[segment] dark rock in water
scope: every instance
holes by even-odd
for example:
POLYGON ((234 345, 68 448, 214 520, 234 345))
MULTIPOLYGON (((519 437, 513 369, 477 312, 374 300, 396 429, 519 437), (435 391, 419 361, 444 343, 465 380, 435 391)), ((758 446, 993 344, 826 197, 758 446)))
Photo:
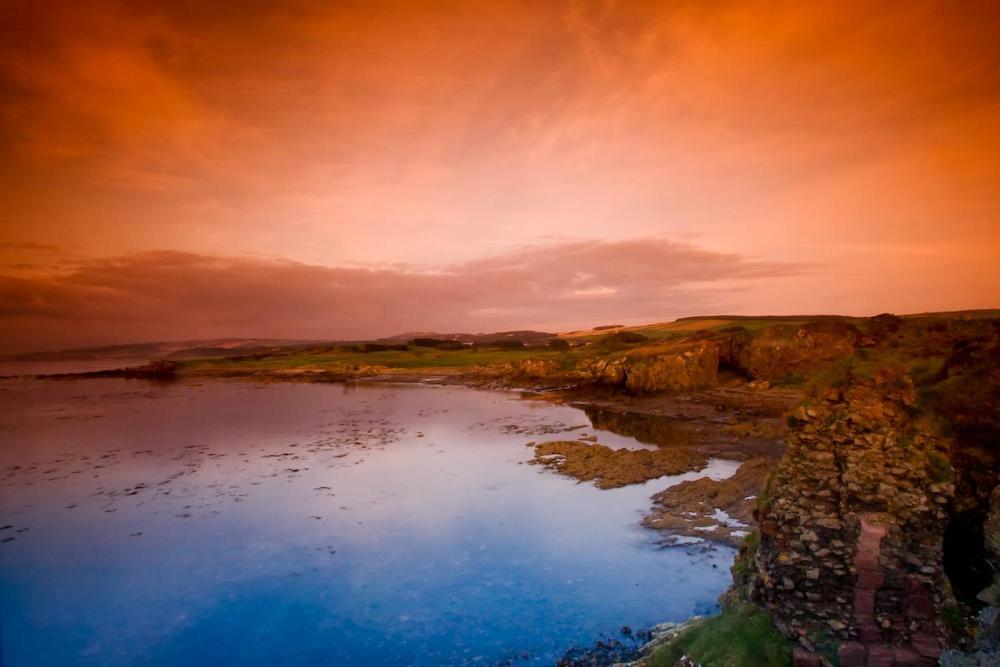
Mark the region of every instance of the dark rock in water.
POLYGON ((169 381, 176 379, 178 367, 177 362, 170 360, 155 360, 143 365, 113 369, 73 373, 46 374, 37 376, 42 379, 71 379, 104 378, 114 377, 121 378, 169 381))
MULTIPOLYGON (((635 660, 639 655, 639 645, 620 641, 616 639, 611 639, 604 641, 599 641, 589 647, 574 647, 568 650, 557 663, 557 667, 609 667, 613 664, 635 660)), ((623 631, 629 628, 623 626, 623 631)))
POLYGON ((634 631, 634 638, 639 641, 644 643, 649 641, 653 638, 654 634, 651 629, 642 629, 634 631))
POLYGON ((531 651, 523 650, 513 652, 512 657, 502 659, 495 663, 491 663, 491 667, 514 667, 528 661, 532 660, 535 656, 531 651))
POLYGON ((621 634, 627 637, 631 637, 633 633, 631 628, 627 625, 623 625, 620 630, 621 634))
POLYGON ((614 488, 631 484, 640 483, 666 475, 674 475, 702 467, 707 463, 707 458, 686 448, 669 448, 653 450, 641 450, 615 449, 599 444, 559 440, 546 442, 535 445, 535 455, 530 463, 544 465, 562 474, 570 476, 580 481, 596 480, 594 484, 600 488, 614 488))

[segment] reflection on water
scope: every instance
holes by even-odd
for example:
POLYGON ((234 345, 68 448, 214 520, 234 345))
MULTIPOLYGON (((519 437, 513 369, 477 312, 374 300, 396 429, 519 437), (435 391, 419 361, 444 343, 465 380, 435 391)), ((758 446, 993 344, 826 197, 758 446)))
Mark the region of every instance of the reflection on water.
MULTIPOLYGON (((219 382, 160 385, 124 380, 91 380, 75 382, 0 382, 0 618, 3 665, 321 664, 350 665, 549 664, 568 647, 615 634, 620 625, 641 627, 711 609, 727 582, 732 550, 721 548, 657 549, 656 534, 637 526, 650 494, 668 485, 665 480, 604 492, 523 463, 532 456, 526 441, 594 433, 580 410, 471 389, 415 386, 261 385, 219 382)), ((628 438, 600 433, 602 442, 643 446, 628 438)), ((730 474, 732 466, 717 462, 715 473, 730 474)))
POLYGON ((662 447, 691 444, 691 432, 678 427, 678 421, 658 415, 613 410, 597 406, 585 406, 584 410, 594 428, 600 431, 613 433, 629 437, 643 444, 662 447))

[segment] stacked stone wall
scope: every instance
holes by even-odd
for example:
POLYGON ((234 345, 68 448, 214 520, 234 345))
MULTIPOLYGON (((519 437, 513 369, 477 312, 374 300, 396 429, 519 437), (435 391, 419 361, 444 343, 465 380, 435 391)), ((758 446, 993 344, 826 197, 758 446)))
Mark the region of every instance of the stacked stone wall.
POLYGON ((949 518, 946 509, 954 493, 948 461, 948 443, 917 415, 913 385, 905 375, 881 371, 873 377, 851 379, 843 389, 833 389, 802 407, 789 419, 793 425, 786 454, 772 478, 757 513, 762 538, 749 594, 770 611, 778 626, 808 649, 819 635, 843 639, 842 665, 935 665, 942 637, 941 608, 950 602, 942 562, 943 536, 949 518))

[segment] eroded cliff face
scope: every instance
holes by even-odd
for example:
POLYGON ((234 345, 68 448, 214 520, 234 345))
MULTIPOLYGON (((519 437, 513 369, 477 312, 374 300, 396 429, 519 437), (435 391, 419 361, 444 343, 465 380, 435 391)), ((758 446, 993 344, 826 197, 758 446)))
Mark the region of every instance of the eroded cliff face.
POLYGON ((838 360, 851 356, 859 344, 869 343, 854 326, 836 322, 816 322, 795 326, 773 326, 754 336, 744 329, 737 328, 704 335, 700 340, 652 345, 594 360, 587 367, 593 382, 621 388, 633 393, 700 389, 717 385, 722 371, 730 371, 744 379, 774 382, 804 377, 838 360))
POLYGON ((872 344, 853 325, 836 322, 812 322, 797 327, 787 326, 772 326, 750 340, 735 346, 732 364, 750 378, 772 381, 805 376, 838 360, 851 356, 859 344, 872 344))
POLYGON ((993 607, 1000 607, 1000 484, 992 492, 990 507, 984 526, 984 541, 994 573, 993 579, 989 585, 977 595, 981 601, 993 607))
MULTIPOLYGON (((682 535, 704 533, 720 510, 741 523, 731 530, 715 529, 714 537, 741 541, 753 522, 748 514, 757 494, 761 499, 753 515, 759 532, 747 534, 734 573, 736 585, 723 600, 744 602, 747 596, 770 614, 779 630, 796 641, 795 664, 816 667, 837 651, 842 667, 935 665, 942 654, 949 665, 996 664, 1000 651, 1000 438, 1000 320, 903 318, 886 315, 852 323, 830 318, 797 326, 781 324, 755 332, 742 328, 693 333, 683 340, 647 341, 627 349, 603 350, 574 369, 578 378, 632 393, 631 401, 669 400, 655 392, 672 391, 679 402, 737 391, 744 396, 773 394, 775 383, 806 401, 790 413, 786 453, 777 465, 770 457, 748 459, 735 477, 720 483, 703 480, 679 485, 657 495, 647 524, 682 535), (984 629, 974 641, 967 620, 982 604, 989 605, 982 616, 984 629), (772 472, 765 493, 755 489, 772 472)), ((726 425, 722 430, 750 441, 762 426, 751 421, 726 425)), ((692 433, 687 427, 668 434, 631 427, 656 444, 692 433)), ((727 398, 719 408, 741 414, 741 407, 727 398)), ((690 423, 713 417, 699 413, 690 423)))
POLYGON ((623 388, 631 393, 697 389, 716 385, 718 375, 720 354, 718 345, 712 341, 698 341, 682 345, 660 345, 595 360, 587 366, 593 381, 600 384, 623 388))
POLYGON ((941 612, 953 602, 943 567, 943 540, 955 491, 950 464, 951 446, 918 412, 913 382, 905 374, 881 371, 868 378, 852 378, 844 389, 833 389, 802 407, 790 418, 794 427, 788 439, 788 449, 770 481, 767 494, 758 508, 761 540, 749 582, 750 595, 770 612, 779 628, 809 646, 809 637, 827 635, 846 640, 841 649, 842 665, 887 664, 935 664, 946 634, 941 612))

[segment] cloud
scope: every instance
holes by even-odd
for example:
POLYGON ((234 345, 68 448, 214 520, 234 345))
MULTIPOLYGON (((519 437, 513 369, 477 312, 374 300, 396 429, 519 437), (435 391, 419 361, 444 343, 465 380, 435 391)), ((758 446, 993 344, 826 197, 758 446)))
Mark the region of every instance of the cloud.
MULTIPOLYGON (((168 0, 0 1, 0 237, 0 265, 38 290, 54 276, 96 271, 96 259, 171 247, 207 257, 269 255, 313 266, 422 268, 397 271, 422 284, 478 270, 520 281, 530 257, 566 281, 555 286, 566 303, 637 304, 648 296, 652 313, 671 300, 641 276, 618 275, 633 266, 565 274, 557 261, 532 254, 539 239, 683 238, 717 250, 820 267, 802 280, 770 282, 749 294, 758 309, 913 310, 995 304, 1000 220, 1000 30, 994 1, 918 0, 875 9, 863 0, 626 2, 607 0, 475 2, 168 0), (514 263, 509 267, 461 263, 498 255, 514 263), (16 243, 61 244, 47 255, 16 243), (922 255, 895 252, 906 245, 927 248, 922 255)), ((490 323, 504 315, 547 323, 546 307, 467 300, 447 320, 490 323)), ((674 299, 689 305, 694 293, 723 294, 717 282, 689 282, 674 299)), ((565 248, 581 264, 603 265, 598 250, 565 248)), ((684 268, 699 275, 715 266, 703 257, 684 268)), ((658 267, 668 274, 682 257, 658 267)))
POLYGON ((583 241, 525 248, 509 254, 425 271, 317 266, 282 260, 211 256, 175 251, 157 251, 83 262, 67 273, 29 278, 0 275, 0 326, 14 334, 6 340, 7 350, 146 340, 164 340, 231 336, 342 339, 370 338, 410 330, 484 331, 532 326, 545 328, 626 319, 665 319, 712 307, 729 292, 754 280, 794 275, 804 269, 799 265, 763 262, 660 239, 639 239, 620 242, 583 241))

